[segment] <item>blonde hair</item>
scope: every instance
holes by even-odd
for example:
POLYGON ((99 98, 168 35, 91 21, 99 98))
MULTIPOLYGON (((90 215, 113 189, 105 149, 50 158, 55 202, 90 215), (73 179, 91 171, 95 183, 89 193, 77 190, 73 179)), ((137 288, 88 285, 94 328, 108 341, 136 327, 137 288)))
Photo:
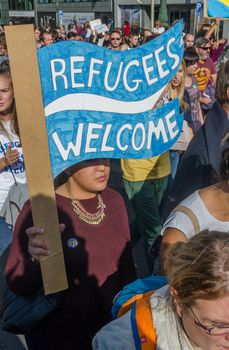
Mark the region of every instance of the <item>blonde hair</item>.
POLYGON ((158 24, 161 28, 161 24, 162 25, 160 20, 158 18, 157 21, 156 19, 154 23, 156 24, 154 25, 158 24))
POLYGON ((165 273, 167 273, 169 285, 175 288, 178 297, 181 304, 186 305, 192 304, 198 299, 203 299, 212 300, 222 297, 229 292, 229 234, 224 232, 210 231, 203 231, 185 243, 179 242, 171 246, 168 252, 167 258, 165 262, 165 273))
MULTIPOLYGON (((11 129, 11 131, 17 134, 17 136, 20 136, 19 133, 18 121, 17 116, 15 104, 14 100, 13 102, 11 114, 12 112, 12 116, 11 129)), ((1 78, 1 77, 5 77, 10 80, 12 84, 12 79, 9 67, 0 67, 0 80, 1 78)), ((5 135, 8 137, 9 137, 8 133, 3 124, 0 118, 0 133, 5 135)))
POLYGON ((181 65, 183 72, 183 78, 182 78, 180 83, 178 87, 177 86, 178 97, 180 101, 180 106, 182 111, 184 111, 188 110, 188 105, 184 100, 185 81, 187 74, 185 61, 183 59, 181 65))

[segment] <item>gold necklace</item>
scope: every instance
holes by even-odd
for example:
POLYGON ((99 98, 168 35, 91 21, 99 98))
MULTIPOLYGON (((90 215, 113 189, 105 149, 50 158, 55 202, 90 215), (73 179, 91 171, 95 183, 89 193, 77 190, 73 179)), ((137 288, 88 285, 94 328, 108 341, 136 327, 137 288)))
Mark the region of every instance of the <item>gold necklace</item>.
POLYGON ((104 219, 105 215, 104 210, 106 207, 105 203, 104 203, 101 195, 99 193, 97 196, 98 200, 98 204, 97 209, 99 210, 95 213, 91 213, 87 212, 78 199, 74 198, 71 198, 72 201, 71 202, 74 212, 78 215, 79 219, 80 219, 89 224, 96 225, 100 223, 104 219))
POLYGON ((97 193, 98 203, 97 209, 99 210, 95 213, 91 213, 87 212, 83 206, 78 199, 73 197, 71 194, 70 185, 68 181, 66 184, 66 188, 68 192, 71 199, 71 203, 73 208, 73 210, 78 216, 81 220, 89 224, 96 225, 100 223, 104 219, 105 215, 104 210, 106 207, 105 203, 104 203, 101 195, 97 193))

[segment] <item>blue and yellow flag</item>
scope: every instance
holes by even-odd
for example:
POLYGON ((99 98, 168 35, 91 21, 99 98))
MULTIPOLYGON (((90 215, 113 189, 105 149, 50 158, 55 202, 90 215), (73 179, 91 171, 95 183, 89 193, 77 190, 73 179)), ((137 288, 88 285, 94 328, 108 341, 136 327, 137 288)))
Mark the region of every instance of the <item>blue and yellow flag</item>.
POLYGON ((208 12, 208 16, 210 17, 229 18, 229 0, 208 0, 208 6, 207 4, 208 12))

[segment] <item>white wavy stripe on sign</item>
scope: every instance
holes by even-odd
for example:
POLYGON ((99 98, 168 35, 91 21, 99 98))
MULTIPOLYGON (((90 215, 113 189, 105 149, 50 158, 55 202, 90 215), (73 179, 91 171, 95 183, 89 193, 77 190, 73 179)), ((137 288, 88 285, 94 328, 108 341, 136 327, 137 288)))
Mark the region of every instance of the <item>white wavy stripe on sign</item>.
POLYGON ((157 92, 151 96, 143 100, 129 102, 117 100, 105 97, 92 94, 80 93, 73 94, 69 94, 59 98, 51 103, 45 107, 45 113, 46 117, 52 114, 64 111, 75 110, 83 110, 92 111, 107 112, 127 114, 131 114, 142 113, 148 111, 153 108, 155 104, 165 88, 167 84, 157 92))

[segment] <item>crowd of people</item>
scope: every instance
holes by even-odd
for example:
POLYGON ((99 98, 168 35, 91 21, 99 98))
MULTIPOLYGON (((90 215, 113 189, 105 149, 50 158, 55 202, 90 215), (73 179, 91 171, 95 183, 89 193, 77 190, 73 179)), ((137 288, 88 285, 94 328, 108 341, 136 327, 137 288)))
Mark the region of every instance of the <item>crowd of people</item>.
MULTIPOLYGON (((77 349, 82 350, 92 349, 92 338, 99 332, 93 341, 93 349, 135 349, 130 312, 110 324, 112 302, 116 294, 127 284, 139 277, 143 278, 138 265, 131 255, 139 241, 143 242, 143 253, 147 266, 147 274, 165 274, 168 278, 168 285, 157 291, 150 299, 155 336, 155 349, 200 350, 229 349, 229 235, 228 185, 229 181, 229 60, 216 69, 217 63, 227 43, 226 39, 217 39, 216 30, 219 23, 217 18, 213 24, 204 23, 196 34, 184 33, 184 55, 181 65, 156 104, 157 108, 176 98, 180 100, 180 109, 184 114, 183 129, 179 139, 170 150, 156 157, 144 159, 122 159, 120 165, 125 192, 124 197, 107 186, 110 172, 110 163, 108 159, 99 159, 83 161, 66 170, 54 181, 62 242, 69 288, 64 292, 58 309, 39 323, 25 338, 29 350, 77 349), (126 200, 133 214, 131 220, 125 208, 126 200)), ((5 271, 9 286, 15 294, 27 296, 32 295, 43 285, 39 261, 41 257, 51 255, 50 247, 43 238, 44 230, 39 227, 34 227, 26 182, 26 173, 14 99, 14 95, 4 30, 0 35, 0 255, 10 243, 11 247, 5 271), (17 207, 16 213, 12 207, 12 202, 17 207)), ((123 27, 99 34, 90 28, 90 24, 80 25, 59 26, 55 29, 34 27, 35 44, 38 50, 61 41, 83 41, 115 51, 132 50, 154 39, 167 30, 157 19, 153 30, 145 29, 140 32, 125 21, 123 27)))

